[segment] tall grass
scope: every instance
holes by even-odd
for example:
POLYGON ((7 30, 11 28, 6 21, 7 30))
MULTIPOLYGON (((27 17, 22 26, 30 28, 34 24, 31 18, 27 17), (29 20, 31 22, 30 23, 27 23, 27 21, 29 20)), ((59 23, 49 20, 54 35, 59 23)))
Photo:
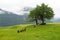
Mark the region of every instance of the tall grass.
POLYGON ((17 25, 4 28, 0 28, 0 40, 60 40, 60 24, 53 24, 41 25, 34 25, 36 26, 35 28, 33 24, 28 25, 30 24, 26 24, 24 25, 17 25), (26 27, 26 31, 18 33, 17 34, 17 30, 21 30, 23 28, 26 27))

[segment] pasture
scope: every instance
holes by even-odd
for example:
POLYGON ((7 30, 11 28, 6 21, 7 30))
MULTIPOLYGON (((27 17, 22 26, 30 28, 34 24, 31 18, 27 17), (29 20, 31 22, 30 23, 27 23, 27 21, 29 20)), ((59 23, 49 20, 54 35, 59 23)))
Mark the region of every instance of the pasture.
POLYGON ((60 24, 53 24, 41 25, 28 24, 24 24, 22 25, 18 25, 6 27, 2 28, 4 27, 0 27, 0 40, 60 40, 60 24), (21 32, 17 33, 17 30, 20 30, 24 28, 26 27, 26 31, 21 32), (34 27, 35 26, 37 27, 34 27))

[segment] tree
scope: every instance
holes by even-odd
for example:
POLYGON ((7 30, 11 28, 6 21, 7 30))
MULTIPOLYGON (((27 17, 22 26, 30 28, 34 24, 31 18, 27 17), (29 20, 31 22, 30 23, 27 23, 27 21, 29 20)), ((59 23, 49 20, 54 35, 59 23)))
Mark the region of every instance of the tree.
POLYGON ((39 15, 40 19, 42 22, 43 25, 45 20, 46 19, 52 19, 54 15, 53 9, 47 5, 46 5, 43 3, 42 3, 39 10, 39 15))
POLYGON ((36 10, 34 9, 31 11, 30 12, 29 17, 31 22, 35 21, 36 23, 37 25, 38 23, 38 19, 36 18, 38 18, 36 14, 36 10))
POLYGON ((31 11, 30 12, 29 16, 30 14, 30 18, 34 19, 36 21, 34 18, 38 19, 36 20, 41 20, 42 23, 40 23, 44 25, 45 23, 44 24, 45 19, 49 19, 49 20, 53 18, 54 14, 53 9, 47 5, 46 6, 43 2, 40 7, 38 4, 37 7, 31 11))

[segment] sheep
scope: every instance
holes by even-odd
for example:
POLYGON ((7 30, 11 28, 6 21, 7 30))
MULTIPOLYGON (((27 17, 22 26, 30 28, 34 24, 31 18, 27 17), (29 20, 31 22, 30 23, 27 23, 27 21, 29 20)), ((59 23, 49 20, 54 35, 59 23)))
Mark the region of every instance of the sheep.
POLYGON ((20 32, 26 31, 26 28, 22 28, 24 29, 20 30, 20 32))
POLYGON ((17 33, 18 33, 26 31, 26 27, 21 30, 18 30, 17 33))

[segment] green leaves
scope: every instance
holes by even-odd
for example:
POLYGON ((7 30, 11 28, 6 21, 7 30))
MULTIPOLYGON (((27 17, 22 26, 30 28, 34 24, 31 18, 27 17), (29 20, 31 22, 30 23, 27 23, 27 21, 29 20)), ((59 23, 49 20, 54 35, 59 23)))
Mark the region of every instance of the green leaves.
POLYGON ((54 14, 53 9, 47 5, 46 6, 43 2, 40 6, 38 5, 37 4, 36 8, 31 11, 30 12, 29 17, 33 19, 36 17, 38 20, 41 20, 44 19, 42 20, 49 19, 53 18, 54 14))

